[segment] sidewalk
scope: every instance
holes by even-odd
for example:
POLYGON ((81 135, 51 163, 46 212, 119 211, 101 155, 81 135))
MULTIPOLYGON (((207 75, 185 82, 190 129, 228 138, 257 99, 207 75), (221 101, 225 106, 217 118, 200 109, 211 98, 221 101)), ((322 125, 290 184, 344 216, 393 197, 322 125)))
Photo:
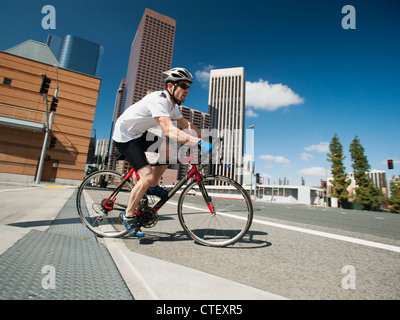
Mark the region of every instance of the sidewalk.
MULTIPOLYGON (((0 251, 0 299, 26 300, 30 299, 69 300, 95 300, 100 299, 135 300, 196 300, 205 299, 209 300, 252 299, 286 299, 280 296, 176 264, 153 258, 130 251, 120 239, 101 239, 97 241, 93 234, 80 221, 75 208, 76 187, 64 186, 52 186, 63 189, 53 200, 46 203, 49 212, 40 211, 40 218, 37 212, 33 220, 0 225, 1 238, 0 251)), ((43 184, 29 187, 41 189, 35 196, 47 196, 43 189, 51 186, 43 184)), ((11 190, 0 193, 1 198, 7 193, 24 191, 12 191, 15 187, 0 184, 3 188, 11 190)))

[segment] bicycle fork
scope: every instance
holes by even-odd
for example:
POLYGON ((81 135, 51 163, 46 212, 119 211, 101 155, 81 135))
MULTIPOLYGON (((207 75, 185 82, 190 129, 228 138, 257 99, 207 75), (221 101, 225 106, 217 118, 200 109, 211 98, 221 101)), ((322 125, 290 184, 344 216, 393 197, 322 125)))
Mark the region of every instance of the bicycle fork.
POLYGON ((188 174, 188 179, 193 175, 194 175, 197 183, 205 201, 207 206, 210 211, 211 215, 216 215, 215 208, 212 202, 212 198, 209 196, 207 191, 204 185, 204 182, 199 171, 197 167, 197 165, 193 165, 188 174))
POLYGON ((200 190, 202 194, 206 204, 212 216, 216 214, 215 208, 213 204, 211 196, 209 196, 207 191, 204 185, 204 182, 202 181, 201 180, 198 184, 200 190))

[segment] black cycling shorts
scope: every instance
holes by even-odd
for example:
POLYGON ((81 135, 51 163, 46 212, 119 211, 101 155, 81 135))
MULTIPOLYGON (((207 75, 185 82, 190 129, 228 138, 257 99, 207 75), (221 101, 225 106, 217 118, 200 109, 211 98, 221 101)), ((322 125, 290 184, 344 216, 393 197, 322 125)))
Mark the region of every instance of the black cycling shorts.
MULTIPOLYGON (((115 145, 120 152, 124 155, 126 159, 133 168, 137 171, 149 164, 148 160, 144 152, 157 152, 162 143, 166 140, 161 137, 150 132, 146 131, 141 137, 131 140, 125 143, 122 143, 114 141, 115 145)), ((163 165, 161 164, 154 164, 157 165, 163 165)))

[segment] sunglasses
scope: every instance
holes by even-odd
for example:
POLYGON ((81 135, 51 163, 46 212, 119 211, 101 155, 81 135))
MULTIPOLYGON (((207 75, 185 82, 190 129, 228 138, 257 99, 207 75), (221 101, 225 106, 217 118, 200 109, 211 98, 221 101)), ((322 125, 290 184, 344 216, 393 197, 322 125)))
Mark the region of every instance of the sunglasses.
POLYGON ((176 85, 178 86, 182 89, 184 90, 188 90, 190 87, 190 86, 184 83, 181 83, 176 85))

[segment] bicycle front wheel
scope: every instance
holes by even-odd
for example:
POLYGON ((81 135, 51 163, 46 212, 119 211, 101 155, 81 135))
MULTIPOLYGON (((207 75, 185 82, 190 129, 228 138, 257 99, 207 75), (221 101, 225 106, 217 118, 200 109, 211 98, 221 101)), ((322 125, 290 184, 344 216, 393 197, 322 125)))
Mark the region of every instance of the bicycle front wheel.
POLYGON ((196 181, 191 182, 182 192, 178 204, 178 215, 181 224, 188 236, 200 243, 207 246, 222 247, 233 244, 241 239, 247 232, 251 225, 253 217, 253 208, 249 197, 245 190, 238 183, 231 179, 221 176, 210 176, 203 179, 198 186, 196 181), (209 197, 211 205, 207 205, 204 197, 209 197))
POLYGON ((95 172, 87 177, 81 184, 78 189, 76 201, 77 208, 80 218, 86 227, 98 235, 105 237, 120 237, 127 234, 127 230, 122 224, 121 213, 126 209, 128 201, 133 184, 130 180, 121 184, 123 176, 113 171, 103 170, 95 172))

